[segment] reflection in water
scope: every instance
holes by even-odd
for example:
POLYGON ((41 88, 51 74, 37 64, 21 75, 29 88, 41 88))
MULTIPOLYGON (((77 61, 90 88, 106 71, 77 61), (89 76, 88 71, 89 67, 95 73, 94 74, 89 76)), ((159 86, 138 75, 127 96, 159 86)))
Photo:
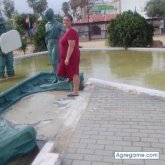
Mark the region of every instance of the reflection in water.
MULTIPOLYGON (((165 52, 149 52, 127 51, 101 51, 81 52, 81 59, 80 70, 84 73, 85 81, 90 77, 98 78, 101 79, 111 81, 134 85, 150 88, 161 90, 165 90, 165 52)), ((21 81, 24 79, 29 77, 41 71, 51 71, 52 67, 49 63, 48 56, 44 55, 39 56, 31 57, 23 59, 18 59, 15 61, 16 73, 16 77, 4 80, 0 80, 0 90, 1 92, 21 81)))
POLYGON ((147 74, 146 72, 144 79, 146 84, 151 84, 152 89, 153 88, 156 88, 156 90, 158 85, 160 90, 165 90, 165 53, 163 52, 153 52, 152 55, 152 66, 148 72, 147 74))
POLYGON ((165 53, 163 52, 152 52, 152 59, 153 57, 152 66, 152 70, 154 71, 155 70, 164 71, 165 65, 165 59, 164 61, 165 57, 165 53))
POLYGON ((109 66, 109 56, 106 55, 106 52, 102 51, 98 52, 82 52, 81 55, 81 59, 80 70, 84 72, 85 79, 92 77, 101 79, 105 80, 106 78, 110 78, 111 72, 111 68, 109 66))
POLYGON ((86 78, 92 77, 99 78, 105 80, 128 84, 133 85, 145 87, 160 90, 165 90, 165 76, 163 76, 165 71, 165 52, 154 52, 122 51, 99 51, 95 52, 82 52, 81 59, 81 69, 85 74, 86 78), (157 74, 152 74, 155 73, 157 74))
POLYGON ((0 92, 4 91, 9 88, 15 85, 25 79, 29 78, 29 77, 42 71, 50 71, 51 69, 51 65, 49 63, 48 56, 46 55, 40 55, 42 56, 27 57, 29 58, 16 59, 15 62, 15 67, 16 75, 15 77, 7 78, 3 80, 0 80, 0 92))
POLYGON ((145 72, 147 69, 147 68, 151 67, 152 63, 152 58, 151 53, 145 52, 145 54, 142 52, 134 52, 132 51, 128 53, 128 51, 123 51, 121 52, 113 52, 115 53, 110 56, 110 66, 112 69, 112 73, 118 75, 119 77, 123 77, 124 79, 132 77, 133 78, 138 76, 145 72))

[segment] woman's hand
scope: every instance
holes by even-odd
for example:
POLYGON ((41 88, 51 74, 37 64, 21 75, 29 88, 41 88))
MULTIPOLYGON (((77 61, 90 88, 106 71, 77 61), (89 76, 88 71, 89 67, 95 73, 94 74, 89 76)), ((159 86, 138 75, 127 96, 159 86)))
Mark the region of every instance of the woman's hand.
POLYGON ((69 59, 67 57, 65 60, 65 65, 68 65, 69 63, 69 59))

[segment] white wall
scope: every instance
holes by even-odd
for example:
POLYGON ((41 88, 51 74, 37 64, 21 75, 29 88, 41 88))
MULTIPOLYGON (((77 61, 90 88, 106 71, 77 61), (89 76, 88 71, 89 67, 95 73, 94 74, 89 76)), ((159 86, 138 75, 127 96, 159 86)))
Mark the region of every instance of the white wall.
POLYGON ((135 8, 137 12, 146 18, 148 17, 145 15, 144 8, 146 5, 146 3, 150 0, 121 0, 121 12, 129 10, 135 11, 135 8))

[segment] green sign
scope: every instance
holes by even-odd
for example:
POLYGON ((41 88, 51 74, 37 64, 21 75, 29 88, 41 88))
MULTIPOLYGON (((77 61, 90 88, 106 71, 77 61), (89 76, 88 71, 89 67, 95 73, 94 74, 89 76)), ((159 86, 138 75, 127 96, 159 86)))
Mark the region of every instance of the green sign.
POLYGON ((91 11, 95 11, 108 10, 114 10, 115 9, 113 5, 96 5, 92 7, 91 10, 91 11))

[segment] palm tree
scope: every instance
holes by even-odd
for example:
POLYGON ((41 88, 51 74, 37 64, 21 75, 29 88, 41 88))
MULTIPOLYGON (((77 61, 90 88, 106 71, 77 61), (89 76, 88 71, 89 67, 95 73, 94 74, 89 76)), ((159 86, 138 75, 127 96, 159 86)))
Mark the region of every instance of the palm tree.
POLYGON ((73 10, 75 14, 77 7, 80 7, 82 11, 83 8, 86 8, 86 13, 89 8, 90 10, 90 7, 94 4, 95 0, 70 0, 69 2, 72 10, 73 10))
POLYGON ((14 13, 15 12, 14 1, 10 0, 3 0, 4 10, 3 11, 6 17, 11 18, 12 18, 12 16, 14 13))
POLYGON ((63 9, 64 14, 68 14, 70 10, 70 7, 68 2, 63 2, 62 7, 62 11, 63 9))
POLYGON ((34 9, 34 1, 36 0, 27 0, 28 6, 33 9, 33 10, 34 13, 34 11, 33 7, 34 9))
POLYGON ((33 9, 33 12, 39 14, 41 14, 47 7, 47 0, 27 0, 28 6, 33 9))
POLYGON ((36 0, 36 2, 34 4, 34 12, 40 15, 42 15, 42 14, 45 10, 47 7, 47 0, 36 0))
POLYGON ((73 10, 79 6, 82 8, 83 7, 87 6, 87 4, 90 3, 88 2, 92 0, 87 1, 89 0, 70 0, 70 5, 72 10, 73 10))

